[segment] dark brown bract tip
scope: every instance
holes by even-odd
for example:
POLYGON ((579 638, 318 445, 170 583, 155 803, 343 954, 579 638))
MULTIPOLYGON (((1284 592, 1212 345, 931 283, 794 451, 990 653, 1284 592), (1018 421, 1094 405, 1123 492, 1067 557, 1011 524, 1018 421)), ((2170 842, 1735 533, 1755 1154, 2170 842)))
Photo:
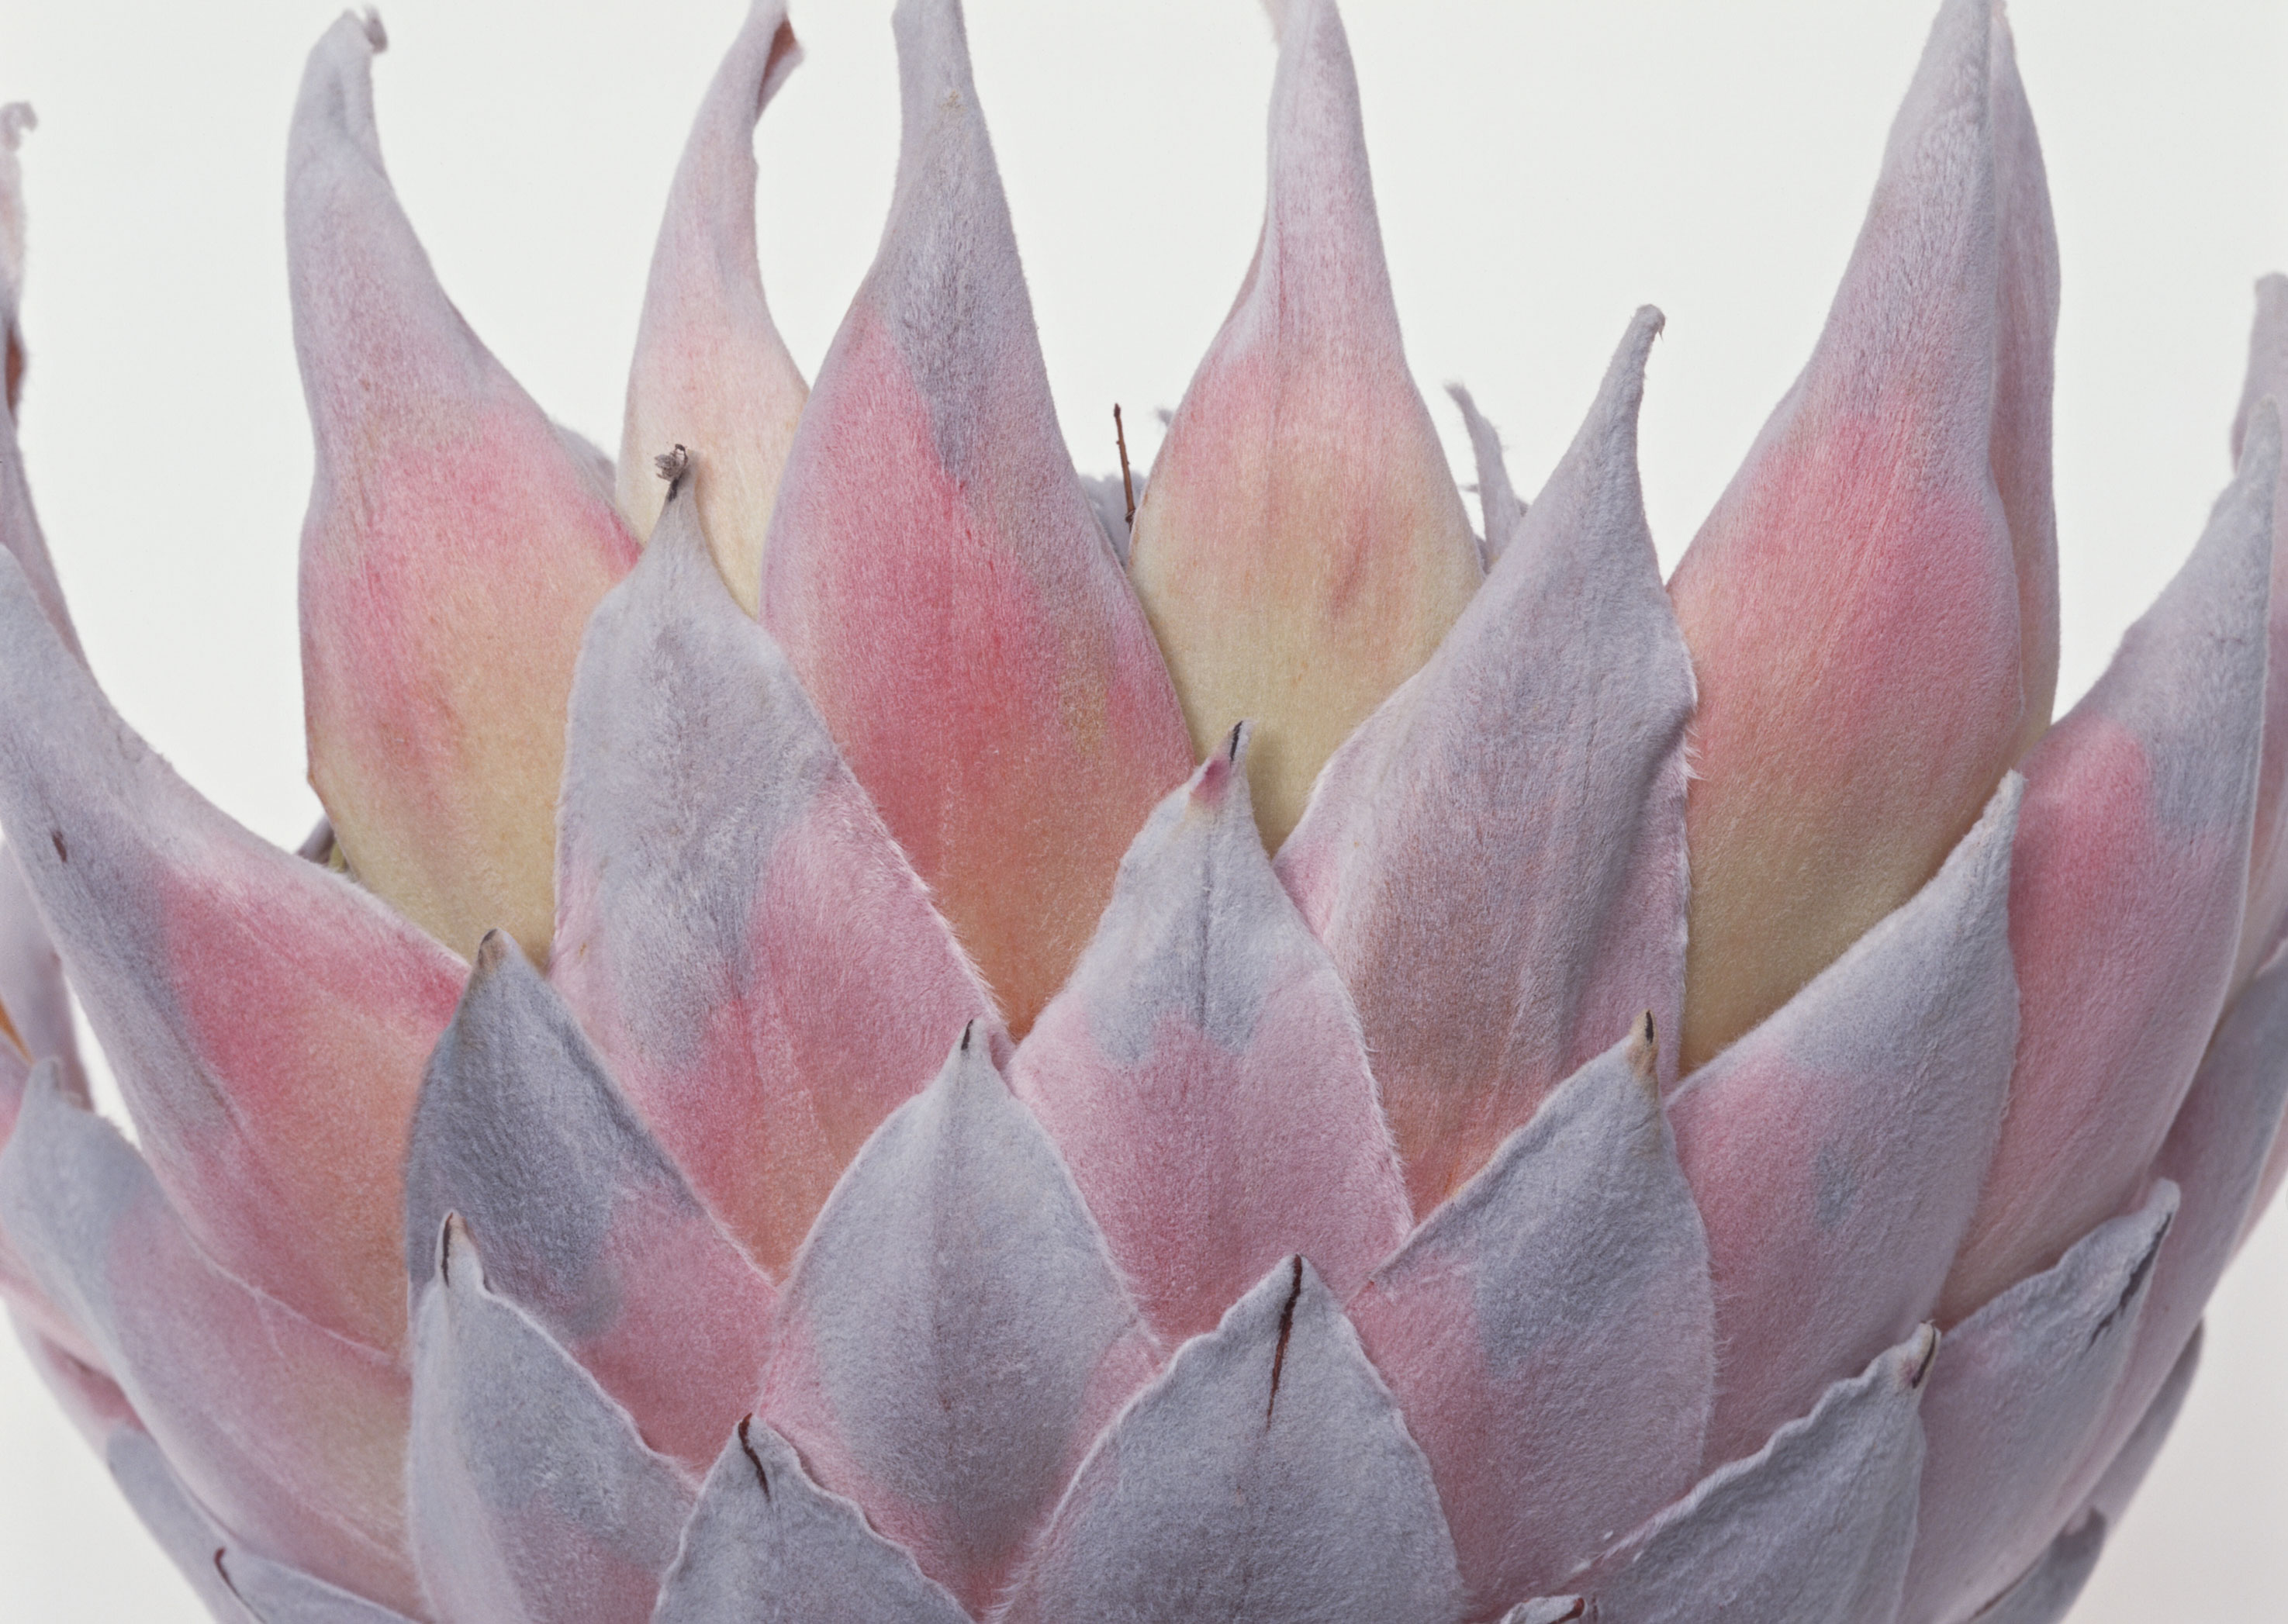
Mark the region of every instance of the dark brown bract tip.
POLYGON ((1124 429, 1121 408, 1116 402, 1113 408, 1116 442, 1122 474, 1126 520, 1132 529, 1136 510, 1136 504, 1131 465, 1124 438, 1124 429))
POLYGON ((1270 1377, 1270 1389, 1266 1408, 1267 1427, 1272 1419, 1292 1329, 1294 1317, 1303 1282, 1303 1257, 1299 1252, 1291 1257, 1291 1284, 1282 1310, 1270 1377))

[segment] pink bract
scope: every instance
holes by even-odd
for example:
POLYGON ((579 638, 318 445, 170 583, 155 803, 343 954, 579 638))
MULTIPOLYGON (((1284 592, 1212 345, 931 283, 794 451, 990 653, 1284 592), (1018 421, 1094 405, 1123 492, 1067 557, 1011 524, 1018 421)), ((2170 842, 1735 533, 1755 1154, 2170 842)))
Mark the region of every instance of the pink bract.
POLYGON ((882 244, 814 380, 803 379, 771 321, 755 252, 754 124, 800 57, 784 0, 757 0, 703 99, 665 207, 616 458, 555 424, 483 346, 441 289, 384 169, 370 90, 379 20, 346 15, 311 51, 288 147, 289 282, 317 453, 300 576, 311 777, 328 817, 299 853, 272 848, 200 798, 111 709, 73 633, 19 456, 21 111, 0 111, 0 307, 8 354, 0 529, 0 1291, 36 1362, 159 1541, 229 1624, 527 1624, 1394 1620, 1432 1624, 2040 1624, 2069 1608, 2184 1398, 2207 1295, 2287 1169, 2288 608, 2275 600, 2288 282, 2263 283, 2232 479, 2190 557, 2085 698, 2053 723, 2060 630, 2049 416, 2060 267, 2039 142, 1997 0, 1943 0, 1817 346, 1670 581, 1661 581, 1637 475, 1637 423, 1662 314, 1639 311, 1544 489, 1519 501, 1491 427, 1457 391, 1480 462, 1474 529, 1402 348, 1347 38, 1333 0, 1283 0, 1262 237, 1138 497, 1076 473, 1059 426, 957 0, 898 0, 902 145, 882 244), (76 995, 122 1088, 133 1140, 91 1108, 69 1017, 76 995))

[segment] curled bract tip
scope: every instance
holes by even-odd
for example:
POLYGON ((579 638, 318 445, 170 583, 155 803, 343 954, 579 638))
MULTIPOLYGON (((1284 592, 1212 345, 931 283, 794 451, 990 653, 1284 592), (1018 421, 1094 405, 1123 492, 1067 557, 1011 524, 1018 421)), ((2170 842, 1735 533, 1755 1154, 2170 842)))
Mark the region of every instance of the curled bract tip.
POLYGON ((369 7, 361 13, 348 13, 361 28, 372 51, 377 53, 384 51, 389 47, 387 35, 377 9, 369 7))

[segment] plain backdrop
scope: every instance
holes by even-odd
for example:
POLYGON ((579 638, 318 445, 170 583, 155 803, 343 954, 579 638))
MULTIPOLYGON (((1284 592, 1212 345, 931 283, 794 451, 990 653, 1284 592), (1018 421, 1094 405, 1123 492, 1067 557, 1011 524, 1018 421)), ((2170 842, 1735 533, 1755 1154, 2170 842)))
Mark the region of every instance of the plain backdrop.
MULTIPOLYGON (((1517 486, 1529 495, 1570 435, 1632 308, 1654 301, 1670 319, 1652 360, 1641 439, 1646 497, 1664 558, 1672 563, 1810 347, 1856 230, 1889 120, 1919 51, 1933 0, 1352 0, 1348 11, 1389 257, 1412 362, 1468 479, 1462 438, 1437 386, 1463 379, 1505 434, 1517 486)), ((31 223, 24 443, 42 515, 93 665, 123 711, 213 800, 274 841, 298 841, 317 812, 304 779, 293 582, 311 454, 289 332, 281 226, 284 137, 303 53, 334 12, 323 0, 0 0, 0 99, 33 100, 43 122, 23 150, 31 223)), ((2065 266, 2056 420, 2065 628, 2062 702, 2077 696, 2190 544, 2222 479, 2254 276, 2288 265, 2288 9, 2275 0, 2213 0, 2168 8, 2093 0, 2022 0, 2015 12, 2022 68, 2046 143, 2065 266)), ((652 234, 689 115, 742 14, 742 0, 400 0, 376 76, 385 152, 448 289, 496 353, 551 411, 612 448, 652 234)), ((1145 456, 1241 280, 1258 226, 1271 36, 1253 0, 971 0, 971 38, 1067 434, 1084 471, 1111 467, 1110 406, 1123 402, 1145 456)), ((2207 1364, 2175 1438, 2076 1618, 2272 1620, 2288 1596, 2288 1233, 2274 1216, 2213 1306, 2207 1364)), ((875 247, 898 135, 887 0, 798 0, 794 20, 810 51, 760 131, 762 260, 772 306, 798 361, 814 370, 875 247)), ((44 1624, 192 1620, 198 1610, 8 1344, 0 1349, 0 1618, 44 1624)))

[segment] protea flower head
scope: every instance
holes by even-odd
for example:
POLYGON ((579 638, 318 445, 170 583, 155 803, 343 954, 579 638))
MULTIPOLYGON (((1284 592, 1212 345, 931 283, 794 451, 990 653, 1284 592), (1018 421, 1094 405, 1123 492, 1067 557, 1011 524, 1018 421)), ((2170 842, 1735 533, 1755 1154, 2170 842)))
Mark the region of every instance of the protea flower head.
POLYGON ((295 332, 318 450, 300 579, 311 777, 328 818, 298 854, 269 847, 202 800, 111 711, 79 652, 16 454, 22 226, 13 155, 0 155, 0 289, 9 409, 0 465, 0 1284, 35 1359, 218 1619, 561 1624, 1160 1620, 2022 1624, 2062 1616, 2169 1427, 2197 1361, 2201 1305, 2288 1163, 2273 1141, 2288 1093, 2288 610, 2271 612, 2288 281, 2265 283, 2230 482, 2195 551, 2084 700, 2053 724, 2059 618, 2048 424, 2058 266, 2039 149, 1998 6, 1943 0, 1818 346, 1670 581, 1660 580, 1637 480, 1635 420, 1660 313, 1639 312, 1548 484, 1523 502, 1466 396, 1482 502, 1474 527, 1402 353, 1344 30, 1332 0, 1279 4, 1267 204, 1253 261, 1147 477, 1078 478, 1059 432, 956 0, 899 0, 902 147, 882 246, 813 383, 777 337, 756 269, 752 126, 798 56, 783 0, 756 0, 695 120, 657 241, 616 460, 550 422, 448 302, 384 172, 369 80, 379 22, 346 16, 313 50, 292 125, 287 201, 295 332), (65 988, 82 1001, 133 1116, 133 1142, 90 1107, 65 988))

